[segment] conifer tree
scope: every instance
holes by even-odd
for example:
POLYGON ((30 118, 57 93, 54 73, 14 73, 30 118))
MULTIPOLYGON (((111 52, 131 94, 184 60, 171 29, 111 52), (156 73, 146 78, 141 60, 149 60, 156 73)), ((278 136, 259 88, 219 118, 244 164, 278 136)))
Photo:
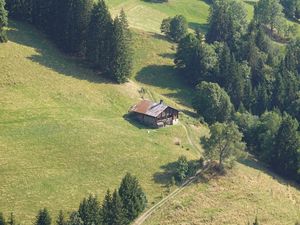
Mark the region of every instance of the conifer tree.
POLYGON ((282 175, 295 179, 299 179, 300 177, 298 172, 300 160, 299 152, 300 150, 300 136, 298 130, 299 124, 296 119, 294 119, 286 113, 284 113, 282 123, 274 140, 275 140, 274 146, 271 153, 270 158, 270 162, 273 169, 282 175))
POLYGON ((61 211, 60 209, 59 214, 56 221, 56 225, 67 225, 67 223, 65 219, 65 217, 62 210, 61 211))
POLYGON ((104 199, 102 206, 102 224, 104 225, 108 225, 112 224, 114 214, 113 216, 112 211, 112 198, 111 194, 109 190, 108 189, 104 199))
POLYGON ((119 194, 122 200, 125 212, 125 215, 128 220, 128 221, 132 221, 145 209, 147 202, 147 200, 145 194, 142 189, 136 177, 133 176, 129 173, 127 173, 125 177, 122 180, 119 190, 119 194))
POLYGON ((80 217, 79 213, 75 211, 76 212, 72 212, 70 216, 69 220, 67 224, 70 225, 83 225, 83 222, 81 218, 80 217))
POLYGON ((111 68, 110 72, 113 79, 115 79, 118 83, 122 83, 126 82, 129 76, 131 75, 133 59, 133 53, 131 45, 131 37, 130 32, 125 14, 123 12, 120 16, 116 17, 114 21, 113 31, 112 36, 112 53, 111 68))
POLYGON ((45 208, 39 211, 37 216, 36 218, 35 225, 51 225, 51 218, 49 213, 47 209, 45 208))
POLYGON ((100 205, 96 196, 89 195, 89 197, 88 198, 84 198, 82 202, 80 204, 78 212, 82 220, 84 225, 91 225, 89 224, 100 225, 101 223, 101 218, 100 205))
POLYGON ((99 70, 105 74, 109 73, 110 69, 111 60, 111 39, 113 26, 113 22, 111 16, 107 7, 104 1, 100 0, 95 4, 91 13, 91 17, 90 22, 88 27, 87 44, 86 59, 91 63, 93 67, 99 70))
POLYGON ((124 225, 129 224, 129 222, 125 216, 124 208, 123 205, 122 200, 119 195, 119 193, 115 190, 112 196, 111 208, 112 214, 113 216, 111 225, 124 225))
POLYGON ((7 37, 5 29, 5 25, 6 27, 8 22, 7 16, 7 12, 5 8, 5 0, 0 0, 0 43, 7 42, 7 37))

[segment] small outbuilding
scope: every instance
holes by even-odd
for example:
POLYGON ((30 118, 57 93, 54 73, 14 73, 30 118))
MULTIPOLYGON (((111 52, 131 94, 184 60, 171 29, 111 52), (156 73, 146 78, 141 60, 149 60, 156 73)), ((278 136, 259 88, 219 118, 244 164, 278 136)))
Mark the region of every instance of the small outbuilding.
POLYGON ((163 127, 167 125, 173 125, 177 123, 178 122, 179 110, 176 109, 165 104, 162 100, 158 103, 153 102, 149 100, 142 100, 142 101, 135 105, 130 108, 129 112, 131 115, 142 123, 157 128, 163 127))

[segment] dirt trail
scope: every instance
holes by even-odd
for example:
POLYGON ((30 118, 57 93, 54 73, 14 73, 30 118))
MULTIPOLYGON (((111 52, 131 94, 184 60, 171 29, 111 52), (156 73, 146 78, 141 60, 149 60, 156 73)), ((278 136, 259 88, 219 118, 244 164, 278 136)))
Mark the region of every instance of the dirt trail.
POLYGON ((144 223, 149 216, 150 216, 161 207, 169 200, 177 195, 182 191, 190 184, 195 181, 199 172, 197 172, 197 174, 195 176, 191 177, 187 180, 179 187, 177 188, 167 196, 153 206, 145 212, 137 219, 135 221, 133 224, 134 225, 140 225, 144 223))

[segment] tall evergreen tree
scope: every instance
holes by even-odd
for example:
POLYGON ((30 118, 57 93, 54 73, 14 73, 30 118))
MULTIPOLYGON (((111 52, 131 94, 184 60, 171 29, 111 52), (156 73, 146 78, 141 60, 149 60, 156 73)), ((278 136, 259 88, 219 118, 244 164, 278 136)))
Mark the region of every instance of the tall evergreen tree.
POLYGON ((275 138, 274 146, 270 156, 270 160, 272 168, 279 173, 284 176, 299 180, 300 176, 299 172, 300 156, 300 137, 298 129, 299 125, 296 119, 294 119, 288 114, 284 113, 282 123, 275 138))
POLYGON ((45 208, 39 211, 37 216, 36 217, 35 225, 51 225, 51 218, 49 213, 47 209, 45 208))
POLYGON ((97 199, 97 197, 91 195, 87 198, 84 198, 82 202, 80 204, 78 212, 82 220, 84 225, 89 225, 93 224, 96 225, 100 225, 101 223, 101 208, 99 203, 97 199))
POLYGON ((5 29, 5 25, 6 27, 8 22, 7 16, 7 12, 5 8, 5 0, 0 0, 0 43, 7 42, 7 37, 5 29))
POLYGON ((112 224, 113 219, 112 206, 112 198, 111 194, 109 190, 107 190, 107 192, 104 198, 102 206, 102 224, 104 225, 108 225, 112 224))
POLYGON ((67 225, 83 225, 83 222, 81 218, 80 217, 79 213, 76 211, 74 212, 72 212, 69 219, 67 223, 67 225))
POLYGON ((115 190, 112 196, 111 208, 113 216, 112 220, 112 224, 110 225, 125 225, 130 223, 126 217, 125 218, 125 213, 123 203, 121 197, 120 199, 119 193, 115 190))
POLYGON ((206 37, 209 43, 212 43, 216 41, 226 42, 232 51, 237 51, 238 45, 239 40, 243 34, 246 30, 246 23, 247 25, 246 16, 246 12, 242 4, 238 2, 234 1, 221 0, 217 0, 213 2, 210 10, 209 23, 209 28, 206 37))
POLYGON ((62 210, 61 211, 60 209, 59 214, 56 221, 56 225, 67 225, 67 223, 65 219, 65 217, 62 210))
POLYGON ((111 42, 112 40, 112 49, 111 51, 112 55, 111 65, 110 63, 111 68, 110 73, 113 79, 115 79, 118 83, 122 83, 126 82, 129 76, 131 75, 133 59, 133 52, 131 44, 131 39, 127 21, 125 15, 119 16, 115 18, 114 23, 112 37, 111 42))
POLYGON ((93 67, 100 70, 102 73, 107 74, 110 72, 110 67, 112 58, 111 57, 111 39, 112 35, 113 23, 111 16, 107 7, 104 1, 100 0, 95 4, 91 13, 91 17, 90 22, 88 28, 86 57, 93 67))
POLYGON ((147 202, 147 200, 145 194, 142 189, 136 177, 133 176, 129 173, 128 172, 122 180, 119 190, 119 194, 122 200, 125 212, 125 215, 128 221, 132 221, 145 209, 147 202))

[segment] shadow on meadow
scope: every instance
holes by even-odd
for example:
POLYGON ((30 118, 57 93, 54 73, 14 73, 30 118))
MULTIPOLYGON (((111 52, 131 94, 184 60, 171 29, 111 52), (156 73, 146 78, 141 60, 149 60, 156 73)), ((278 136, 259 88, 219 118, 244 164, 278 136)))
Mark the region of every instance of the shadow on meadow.
POLYGON ((70 76, 82 80, 86 80, 90 82, 99 83, 114 83, 110 80, 106 79, 92 71, 81 59, 63 54, 55 45, 54 43, 50 41, 46 35, 36 29, 32 26, 26 23, 20 22, 10 21, 9 27, 8 34, 9 41, 14 42, 18 44, 27 46, 35 49, 36 53, 28 57, 28 59, 36 63, 40 64, 57 72, 66 76, 70 76))
MULTIPOLYGON (((136 80, 141 83, 170 90, 170 93, 162 94, 165 96, 174 99, 178 103, 190 107, 191 103, 191 98, 192 94, 191 91, 191 87, 188 86, 184 80, 172 65, 150 65, 143 68, 138 72, 136 76, 136 80)), ((165 55, 165 57, 170 57, 170 55, 165 55)))
POLYGON ((253 169, 261 171, 263 173, 267 174, 277 181, 279 183, 285 185, 291 186, 299 190, 300 190, 300 185, 294 182, 284 178, 274 172, 266 165, 261 162, 260 162, 252 156, 248 156, 247 158, 239 160, 239 164, 240 163, 253 169))
MULTIPOLYGON (((175 162, 171 162, 161 166, 160 169, 162 170, 153 174, 153 178, 154 182, 163 185, 164 187, 168 187, 170 186, 172 182, 172 178, 176 175, 177 161, 175 162)), ((188 162, 192 164, 196 164, 200 161, 198 160, 192 160, 188 162)), ((176 183, 177 186, 180 186, 184 181, 181 183, 176 183)), ((199 178, 202 178, 202 176, 203 175, 199 174, 199 178)), ((198 182, 198 179, 197 180, 198 182)))
POLYGON ((203 33, 205 34, 207 31, 209 27, 209 25, 207 24, 202 24, 193 22, 189 22, 188 24, 189 28, 196 31, 197 30, 198 30, 203 33))

